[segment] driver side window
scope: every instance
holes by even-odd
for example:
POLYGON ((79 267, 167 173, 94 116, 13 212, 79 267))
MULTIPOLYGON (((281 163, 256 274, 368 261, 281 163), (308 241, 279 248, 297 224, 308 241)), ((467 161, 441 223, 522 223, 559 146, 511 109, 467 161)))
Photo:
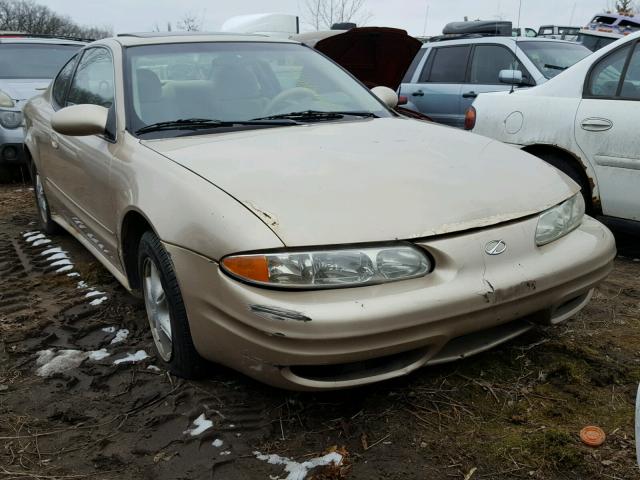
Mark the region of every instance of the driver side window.
POLYGON ((114 71, 112 58, 108 50, 104 48, 92 48, 85 51, 79 63, 68 94, 67 99, 66 106, 78 104, 92 104, 110 108, 113 103, 114 97, 114 71))

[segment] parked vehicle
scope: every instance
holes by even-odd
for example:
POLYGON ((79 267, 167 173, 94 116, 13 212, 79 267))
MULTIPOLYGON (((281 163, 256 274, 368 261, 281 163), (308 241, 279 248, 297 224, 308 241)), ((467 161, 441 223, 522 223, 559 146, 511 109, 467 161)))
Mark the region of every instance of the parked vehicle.
POLYGON ((512 30, 512 36, 515 37, 526 37, 533 38, 538 36, 538 34, 536 30, 532 28, 526 27, 513 27, 512 30))
POLYGON ((85 42, 59 38, 40 38, 14 32, 0 32, 0 181, 13 175, 13 170, 24 163, 23 144, 24 139, 22 109, 27 100, 45 88, 61 67, 85 42))
POLYGON ((636 33, 605 47, 542 86, 508 95, 492 94, 479 96, 468 115, 475 118, 475 126, 470 119, 468 124, 475 132, 516 146, 539 157, 563 171, 580 185, 589 213, 608 216, 614 222, 636 227, 640 226, 640 144, 638 138, 638 127, 640 116, 640 33, 636 33))
POLYGON ((585 28, 585 29, 589 30, 622 35, 628 35, 636 31, 640 30, 640 16, 635 16, 623 15, 611 13, 605 14, 597 14, 589 23, 585 28))
POLYGON ((581 29, 579 33, 576 37, 575 41, 583 45, 591 51, 596 51, 624 37, 623 35, 585 29, 581 29))
MULTIPOLYGON (((293 36, 290 38, 312 47, 326 55, 348 71, 369 88, 383 86, 398 91, 402 78, 422 45, 420 41, 408 35, 406 31, 398 29, 381 27, 364 27, 345 30, 332 30, 306 33, 293 36)), ((398 113, 414 118, 427 120, 431 119, 411 109, 401 106, 408 101, 404 97, 402 103, 394 108, 398 113)))
POLYGON ((399 93, 409 99, 407 107, 421 112, 437 122, 458 127, 464 127, 465 113, 479 93, 525 88, 541 84, 590 54, 590 50, 578 44, 556 40, 533 38, 516 38, 499 36, 485 37, 474 37, 432 42, 423 45, 404 77, 399 93))
POLYGON ((544 25, 539 28, 537 36, 539 37, 546 38, 573 41, 580 31, 580 27, 574 26, 566 26, 548 25, 544 25))
POLYGON ((495 141, 437 125, 404 118, 389 110, 397 98, 384 96, 387 105, 373 95, 389 89, 368 90, 325 56, 296 42, 254 36, 165 34, 123 35, 90 44, 65 65, 50 87, 26 106, 26 146, 32 165, 37 204, 43 229, 52 233, 60 224, 86 246, 128 290, 141 291, 159 358, 177 375, 196 376, 209 371, 201 357, 230 366, 264 382, 291 389, 330 389, 351 387, 403 375, 422 366, 455 360, 487 349, 533 328, 533 322, 558 323, 572 316, 588 303, 593 287, 609 273, 616 250, 611 233, 602 225, 584 214, 578 186, 558 170, 495 141), (195 78, 161 81, 160 77, 182 65, 191 65, 195 78))

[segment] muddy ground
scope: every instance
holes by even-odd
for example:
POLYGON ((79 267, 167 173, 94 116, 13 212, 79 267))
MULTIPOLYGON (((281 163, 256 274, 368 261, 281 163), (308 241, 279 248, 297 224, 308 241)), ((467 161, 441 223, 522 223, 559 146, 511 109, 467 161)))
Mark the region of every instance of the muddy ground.
POLYGON ((307 479, 640 479, 635 461, 633 405, 640 375, 640 262, 634 239, 627 239, 612 275, 598 290, 590 305, 576 318, 558 327, 541 329, 493 351, 451 365, 421 370, 407 377, 366 388, 320 395, 278 391, 223 368, 213 368, 209 380, 199 382, 182 381, 158 369, 141 302, 128 295, 92 257, 68 235, 34 239, 36 215, 31 193, 25 185, 0 186, 0 478, 68 479, 75 478, 118 479, 264 479, 297 478, 282 465, 271 465, 253 453, 276 454, 301 463, 337 450, 343 457, 342 466, 311 470, 307 479), (39 376, 38 352, 49 349, 55 356, 63 350, 77 350, 77 366, 48 377, 39 376), (578 433, 586 425, 600 425, 608 435, 605 444, 596 450, 580 444, 578 433), (198 436, 185 433, 202 413, 213 425, 198 436), (143 350, 150 358, 114 365, 114 361, 143 350), (97 360, 83 352, 104 350, 110 356, 97 360), (130 331, 123 341, 111 344, 118 330, 130 331), (54 263, 67 255, 70 262, 54 263))

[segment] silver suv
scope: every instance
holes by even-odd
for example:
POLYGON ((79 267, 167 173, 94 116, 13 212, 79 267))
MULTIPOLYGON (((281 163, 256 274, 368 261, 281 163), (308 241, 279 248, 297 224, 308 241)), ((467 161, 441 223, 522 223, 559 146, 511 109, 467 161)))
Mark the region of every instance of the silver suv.
POLYGON ((517 88, 536 86, 545 82, 590 54, 590 50, 579 44, 564 41, 535 38, 491 37, 476 37, 431 42, 424 44, 406 73, 399 94, 408 98, 407 107, 425 114, 437 122, 459 127, 464 127, 465 113, 479 93, 509 90, 512 83, 517 88))
POLYGON ((75 52, 87 42, 58 38, 28 36, 23 34, 0 32, 0 181, 9 176, 16 167, 24 163, 23 144, 24 139, 22 109, 27 100, 46 88, 54 76, 75 52))

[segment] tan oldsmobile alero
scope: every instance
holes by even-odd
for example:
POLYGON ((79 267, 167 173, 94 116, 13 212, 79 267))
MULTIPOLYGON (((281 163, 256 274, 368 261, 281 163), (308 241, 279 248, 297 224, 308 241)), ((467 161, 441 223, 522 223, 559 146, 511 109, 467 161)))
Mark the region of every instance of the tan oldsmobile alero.
POLYGON ((60 225, 88 248, 127 289, 142 292, 158 354, 173 373, 189 377, 205 374, 210 367, 204 359, 224 364, 269 384, 292 389, 335 389, 371 383, 483 351, 531 329, 534 323, 554 324, 568 319, 587 304, 595 286, 609 273, 616 250, 610 231, 585 213, 578 186, 561 172, 531 156, 481 136, 399 116, 390 109, 397 99, 387 88, 369 90, 321 54, 302 44, 257 36, 133 34, 91 43, 65 65, 49 89, 26 106, 26 147, 32 163, 37 201, 43 229, 51 233, 60 225))

